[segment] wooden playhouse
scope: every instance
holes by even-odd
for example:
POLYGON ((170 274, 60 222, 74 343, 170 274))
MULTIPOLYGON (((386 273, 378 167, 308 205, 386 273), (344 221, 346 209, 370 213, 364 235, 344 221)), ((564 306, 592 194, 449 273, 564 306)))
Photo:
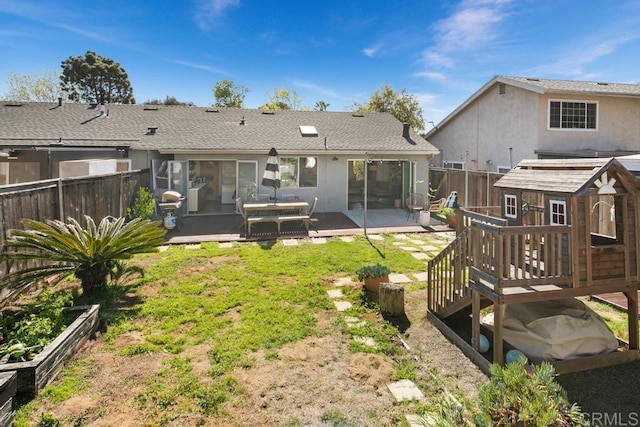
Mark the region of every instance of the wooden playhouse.
POLYGON ((444 333, 464 350, 467 355, 487 372, 490 361, 503 364, 505 345, 503 331, 504 312, 507 305, 615 293, 625 295, 627 303, 629 343, 620 341, 618 349, 609 353, 568 360, 552 360, 557 372, 569 372, 640 360, 638 321, 638 292, 640 280, 640 186, 633 175, 613 158, 524 160, 495 183, 502 193, 501 207, 459 208, 457 238, 428 264, 428 316, 444 333), (481 329, 480 309, 493 305, 492 349, 487 359, 478 352, 481 329), (448 319, 454 318, 471 324, 465 338, 449 326, 448 319))

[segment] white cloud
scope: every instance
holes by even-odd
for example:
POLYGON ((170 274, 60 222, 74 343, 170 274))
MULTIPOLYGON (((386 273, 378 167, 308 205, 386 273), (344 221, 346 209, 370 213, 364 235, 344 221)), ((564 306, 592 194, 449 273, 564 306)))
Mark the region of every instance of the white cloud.
POLYGON ((442 81, 446 79, 446 78, 445 74, 438 72, 423 71, 423 72, 414 73, 413 76, 421 78, 425 78, 429 80, 442 81))
POLYGON ((628 34, 624 36, 614 36, 608 39, 604 40, 600 38, 598 42, 593 43, 583 40, 578 41, 584 46, 589 46, 589 49, 561 49, 564 53, 560 59, 540 67, 536 67, 533 71, 539 75, 547 75, 551 74, 560 75, 576 79, 590 80, 598 77, 598 73, 589 72, 585 71, 585 67, 605 57, 613 54, 623 45, 627 43, 638 39, 638 34, 628 34), (572 54, 568 54, 565 52, 576 52, 572 54))
POLYGON ((456 53, 480 49, 498 37, 496 28, 507 17, 503 7, 511 0, 469 0, 462 2, 450 16, 435 23, 432 27, 435 32, 435 44, 424 51, 422 57, 425 64, 430 67, 443 67, 450 68, 454 66, 456 53))
POLYGON ((210 66, 187 61, 177 60, 168 60, 169 62, 195 69, 206 71, 215 74, 229 75, 229 74, 215 67, 210 66))
POLYGON ((372 57, 377 53, 378 49, 377 47, 370 47, 372 48, 367 48, 363 49, 363 51, 364 55, 368 57, 372 57))
POLYGON ((204 30, 208 29, 213 22, 222 15, 230 8, 236 7, 240 5, 240 0, 195 0, 195 7, 196 11, 194 19, 199 28, 204 30))
POLYGON ((325 96, 334 97, 338 97, 338 94, 334 91, 328 88, 323 87, 306 81, 294 80, 293 83, 296 86, 316 93, 325 96))

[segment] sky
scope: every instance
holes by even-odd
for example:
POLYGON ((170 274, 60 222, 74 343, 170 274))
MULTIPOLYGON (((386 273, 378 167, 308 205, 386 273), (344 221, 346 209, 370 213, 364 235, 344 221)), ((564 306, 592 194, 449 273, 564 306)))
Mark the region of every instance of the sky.
POLYGON ((632 83, 640 83, 640 0, 464 0, 460 1, 404 0, 324 0, 320 1, 260 0, 0 0, 0 96, 8 91, 8 73, 43 75, 51 71, 61 72, 60 63, 71 56, 83 56, 89 50, 119 63, 127 71, 137 103, 169 96, 204 107, 214 104, 212 85, 226 79, 249 89, 245 101, 245 108, 260 108, 277 87, 297 92, 302 107, 312 109, 319 100, 328 104, 328 111, 349 111, 355 103, 364 104, 374 92, 389 84, 397 93, 403 89, 419 101, 427 131, 450 113, 496 75, 632 83))

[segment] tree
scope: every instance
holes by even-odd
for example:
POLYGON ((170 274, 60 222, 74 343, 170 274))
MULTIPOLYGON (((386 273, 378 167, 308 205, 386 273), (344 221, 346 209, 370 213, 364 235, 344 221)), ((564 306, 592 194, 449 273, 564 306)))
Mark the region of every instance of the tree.
POLYGON ((373 93, 370 99, 364 104, 355 103, 353 109, 356 112, 386 112, 390 113, 400 121, 404 123, 409 123, 411 127, 418 132, 423 131, 425 124, 422 115, 422 109, 414 95, 408 94, 404 88, 397 94, 390 85, 384 85, 381 92, 377 90, 373 93))
POLYGON ((49 278, 53 279, 51 283, 55 284, 66 277, 73 275, 80 280, 84 293, 89 295, 106 288, 108 277, 117 277, 127 272, 143 272, 135 267, 128 267, 124 262, 135 254, 156 252, 158 246, 164 243, 163 237, 167 230, 160 227, 160 222, 137 218, 125 223, 124 218, 105 217, 97 226, 91 217, 85 216, 87 226, 84 230, 78 222, 72 219, 67 223, 57 220, 48 220, 44 222, 28 219, 23 220, 25 230, 13 230, 10 238, 5 241, 5 248, 10 250, 3 251, 1 259, 6 261, 17 260, 38 260, 49 261, 45 264, 18 270, 0 278, 0 287, 18 288, 49 278))
POLYGON ((244 100, 246 95, 249 91, 249 89, 241 85, 235 85, 232 80, 225 79, 217 82, 212 86, 214 96, 216 101, 213 105, 214 107, 235 108, 244 108, 244 100))
POLYGON ((313 109, 317 111, 327 111, 329 104, 324 101, 321 100, 316 102, 313 109))
POLYGON ((143 104, 148 105, 165 105, 169 106, 174 105, 185 105, 190 106, 195 105, 191 102, 184 102, 178 101, 175 97, 167 95, 164 101, 159 99, 151 99, 144 102, 143 104))
POLYGON ((280 89, 276 87, 271 95, 268 94, 270 101, 260 107, 261 109, 272 110, 297 110, 301 109, 301 103, 302 101, 295 90, 290 91, 284 88, 280 89))
POLYGON ((103 57, 91 51, 87 51, 85 56, 71 56, 61 63, 62 70, 61 83, 62 89, 67 91, 69 99, 76 102, 83 101, 89 103, 134 104, 133 91, 126 71, 116 62, 111 59, 103 57))
POLYGON ((40 102, 57 102, 58 98, 62 96, 61 88, 59 83, 60 75, 53 71, 49 71, 45 74, 41 75, 30 74, 20 75, 14 72, 10 72, 8 81, 9 87, 9 92, 3 96, 4 99, 14 101, 23 101, 27 102, 31 101, 40 102))

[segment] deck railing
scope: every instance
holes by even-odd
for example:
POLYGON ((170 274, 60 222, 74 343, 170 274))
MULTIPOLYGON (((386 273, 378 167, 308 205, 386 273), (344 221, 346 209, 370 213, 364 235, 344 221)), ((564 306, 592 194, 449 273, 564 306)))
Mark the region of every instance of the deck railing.
POLYGON ((494 286, 496 292, 501 293, 503 288, 555 284, 568 284, 572 283, 570 256, 571 251, 570 226, 499 226, 473 221, 470 228, 473 260, 472 275, 494 286))
POLYGON ((501 293, 504 288, 540 285, 572 284, 570 256, 571 251, 570 226, 508 226, 505 219, 487 215, 477 210, 459 209, 462 226, 455 240, 428 262, 428 309, 443 318, 470 304, 470 293, 469 282, 470 276, 494 287, 494 291, 501 293))

